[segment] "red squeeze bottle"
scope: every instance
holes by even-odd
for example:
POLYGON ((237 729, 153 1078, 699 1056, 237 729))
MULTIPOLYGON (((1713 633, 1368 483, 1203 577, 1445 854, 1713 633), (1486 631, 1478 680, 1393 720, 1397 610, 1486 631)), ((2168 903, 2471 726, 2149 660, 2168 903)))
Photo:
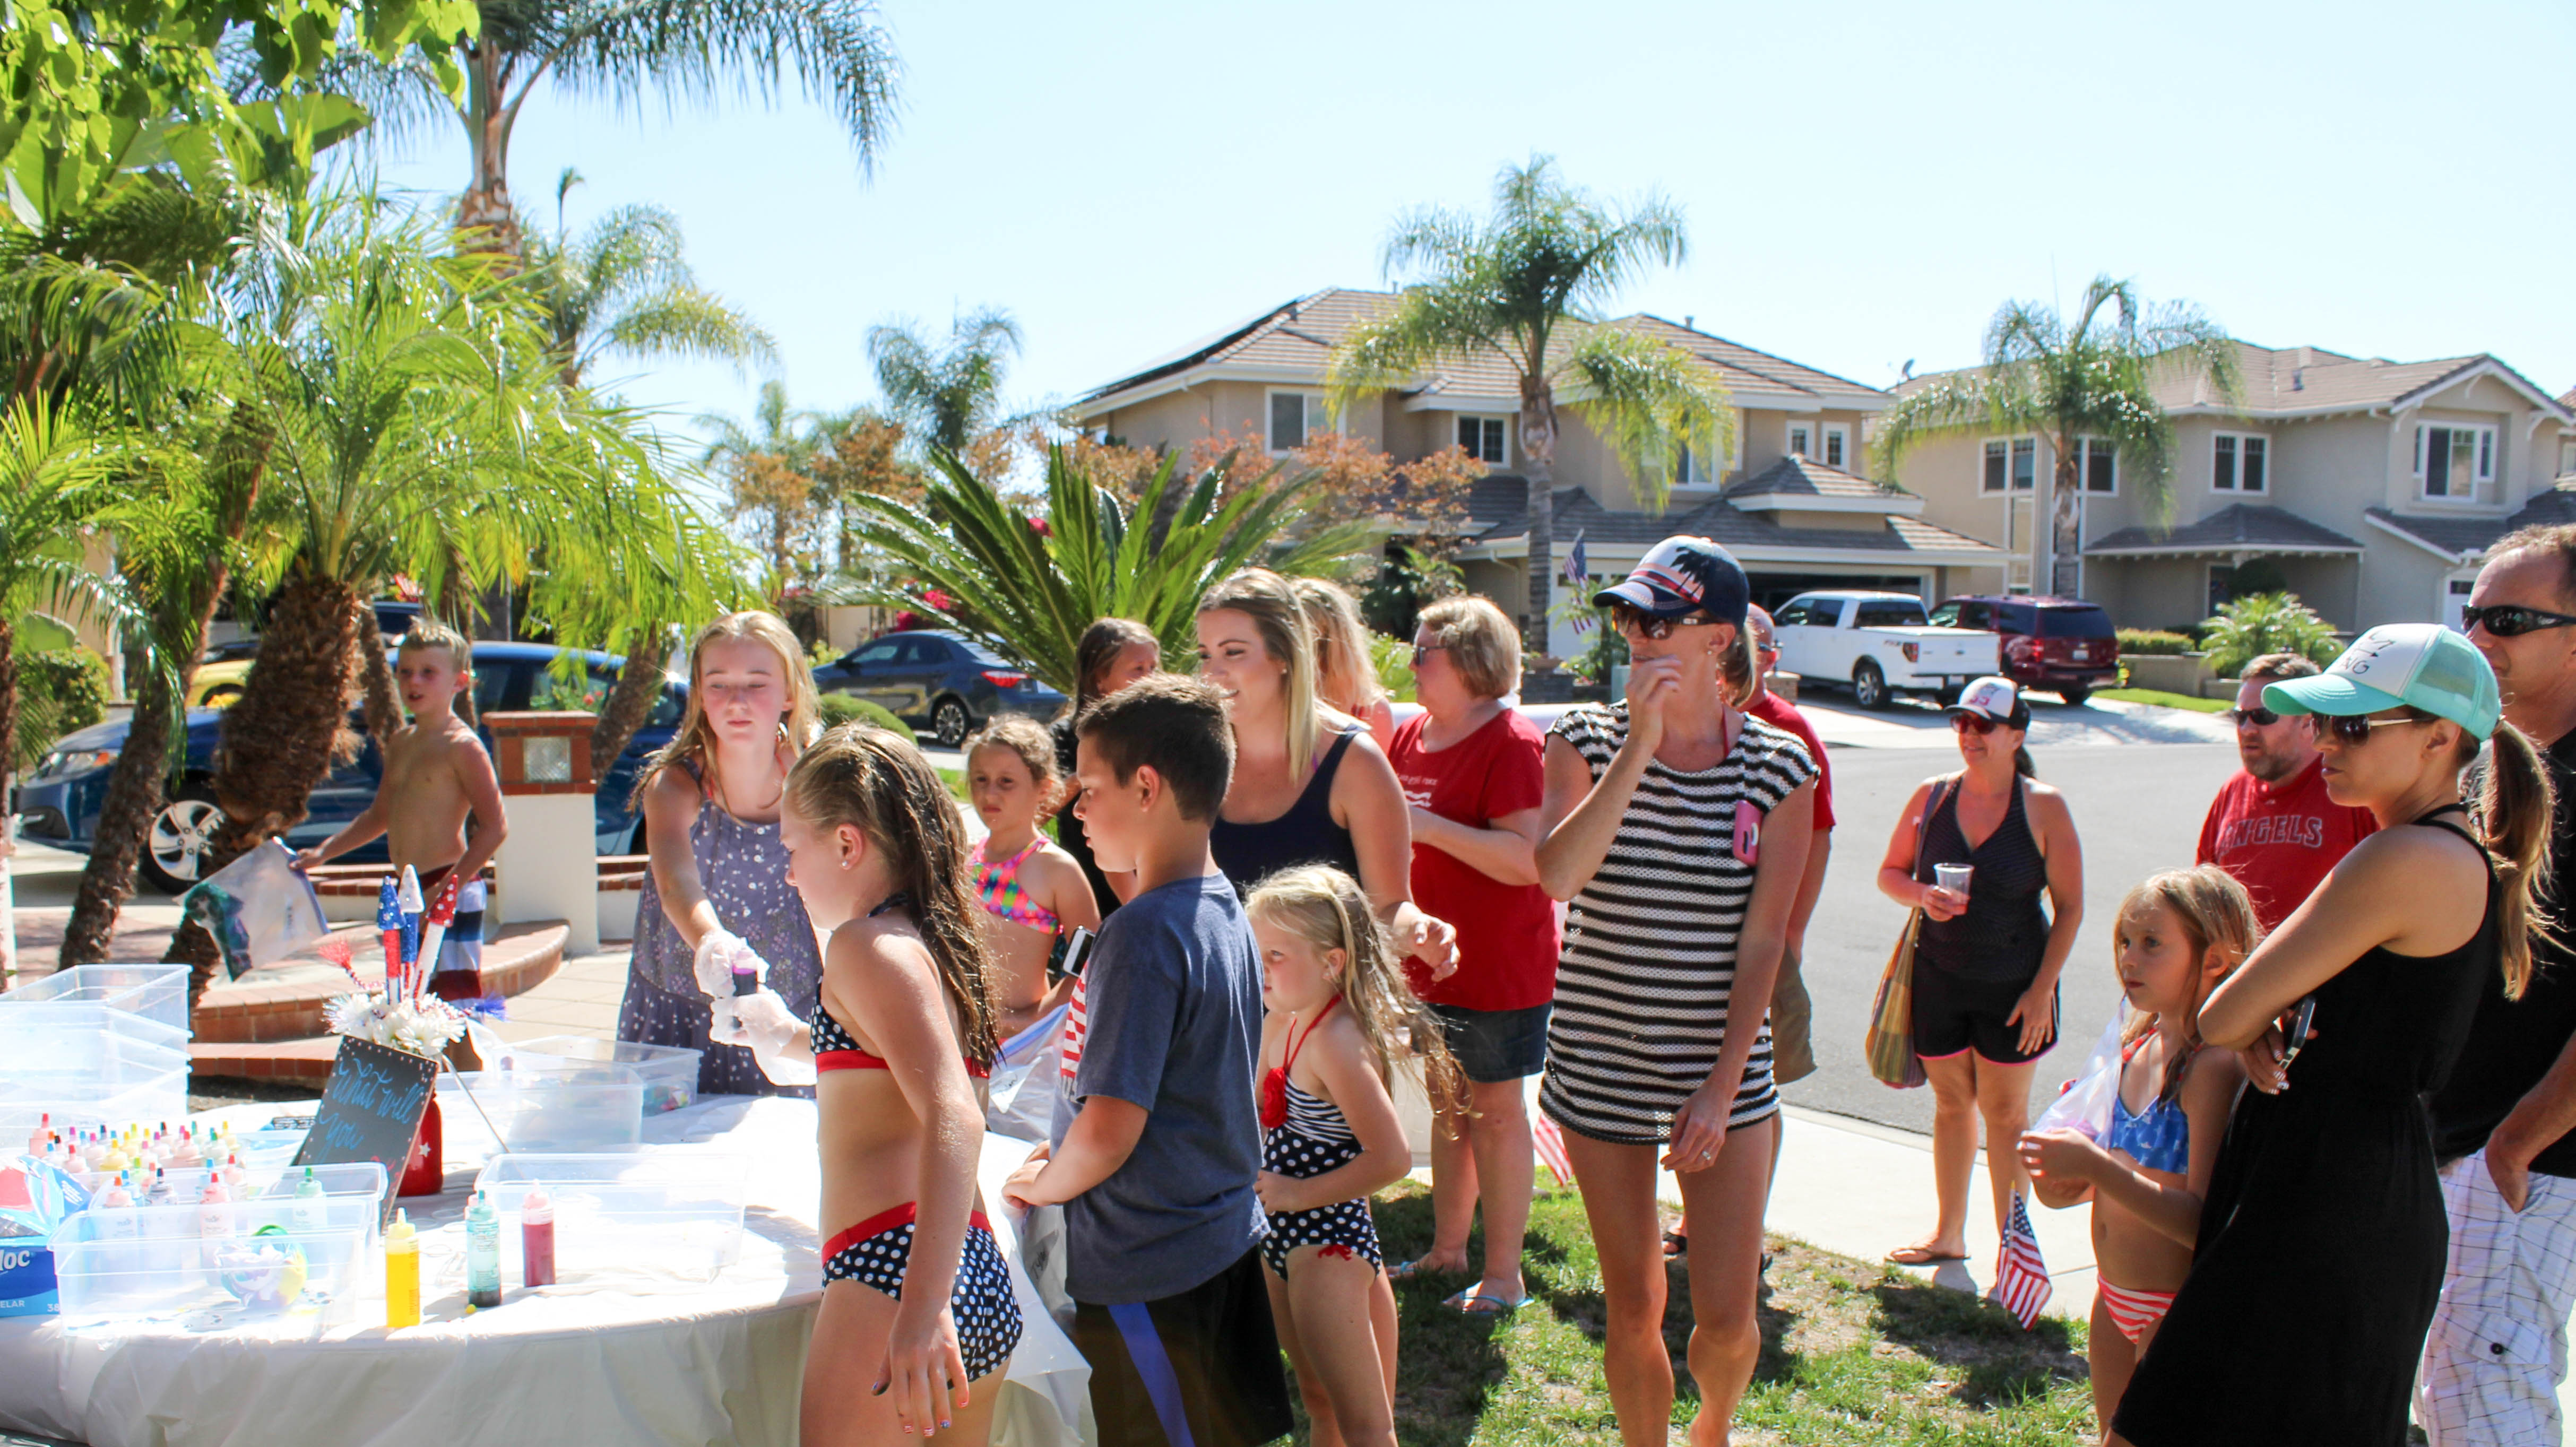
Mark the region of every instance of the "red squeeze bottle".
POLYGON ((540 1185, 530 1189, 522 1203, 523 1257, 523 1287, 533 1289, 554 1284, 556 1276, 554 1208, 540 1185))
POLYGON ((443 1132, 439 1107, 433 1095, 427 1106, 419 1133, 401 1175, 397 1196, 406 1197, 441 1194, 443 1188, 443 1132))

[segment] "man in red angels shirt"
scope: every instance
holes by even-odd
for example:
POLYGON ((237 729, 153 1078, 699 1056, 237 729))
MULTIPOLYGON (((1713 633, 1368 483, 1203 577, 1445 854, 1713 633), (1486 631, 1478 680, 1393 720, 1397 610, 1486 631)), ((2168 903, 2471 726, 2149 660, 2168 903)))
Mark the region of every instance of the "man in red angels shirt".
POLYGON ((2299 655, 2275 652, 2247 663, 2236 703, 2225 715, 2234 723, 2243 769, 2223 786, 2207 813, 2198 846, 2197 863, 2218 865, 2246 887, 2263 928, 2269 932, 2294 912, 2344 855, 2378 827, 2368 809, 2335 805, 2328 796, 2321 772, 2313 717, 2280 717, 2262 706, 2265 684, 2319 673, 2318 665, 2299 655))

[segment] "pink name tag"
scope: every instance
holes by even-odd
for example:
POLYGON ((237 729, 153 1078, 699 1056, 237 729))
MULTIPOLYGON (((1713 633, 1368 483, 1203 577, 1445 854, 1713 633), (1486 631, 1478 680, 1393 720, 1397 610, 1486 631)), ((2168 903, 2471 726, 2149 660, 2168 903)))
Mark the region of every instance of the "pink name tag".
POLYGON ((1758 865, 1759 843, 1762 813, 1747 801, 1739 800, 1735 807, 1732 845, 1734 856, 1748 866, 1758 865))

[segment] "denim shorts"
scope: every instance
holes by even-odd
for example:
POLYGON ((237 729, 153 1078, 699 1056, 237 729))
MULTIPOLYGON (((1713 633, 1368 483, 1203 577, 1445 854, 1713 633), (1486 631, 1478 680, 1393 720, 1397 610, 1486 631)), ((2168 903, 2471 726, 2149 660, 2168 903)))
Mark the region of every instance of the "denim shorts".
POLYGON ((1544 1067, 1552 1004, 1545 1003, 1520 1010, 1488 1011, 1438 1004, 1428 1006, 1443 1023, 1446 1041, 1469 1081, 1480 1084, 1501 1083, 1539 1074, 1544 1067))

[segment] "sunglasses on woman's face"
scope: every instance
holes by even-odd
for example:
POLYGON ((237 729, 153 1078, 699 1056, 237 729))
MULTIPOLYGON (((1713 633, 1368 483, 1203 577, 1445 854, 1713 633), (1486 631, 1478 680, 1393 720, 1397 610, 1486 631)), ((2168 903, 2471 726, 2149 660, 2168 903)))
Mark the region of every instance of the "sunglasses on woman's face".
POLYGON ((1973 734, 1980 737, 1990 735, 2000 725, 1996 720, 1972 714, 1953 714, 1949 721, 1955 732, 1962 734, 1973 734))
POLYGON ((2576 616, 2548 612, 2519 605, 2463 606, 2461 613, 2463 632, 2483 626, 2494 637, 2511 638, 2535 631, 2576 625, 2576 616))
POLYGON ((2380 717, 2361 715, 2345 716, 2330 716, 2323 719, 2324 732, 2342 744, 2356 746, 2367 743, 2374 735, 2374 731, 2383 727, 2422 722, 2410 716, 2380 717))
POLYGON ((1622 632, 1634 632, 1649 640, 1667 639, 1678 627, 1714 624, 1717 620, 1699 612, 1668 618, 1649 615, 1629 604, 1614 602, 1610 610, 1611 625, 1622 632))

